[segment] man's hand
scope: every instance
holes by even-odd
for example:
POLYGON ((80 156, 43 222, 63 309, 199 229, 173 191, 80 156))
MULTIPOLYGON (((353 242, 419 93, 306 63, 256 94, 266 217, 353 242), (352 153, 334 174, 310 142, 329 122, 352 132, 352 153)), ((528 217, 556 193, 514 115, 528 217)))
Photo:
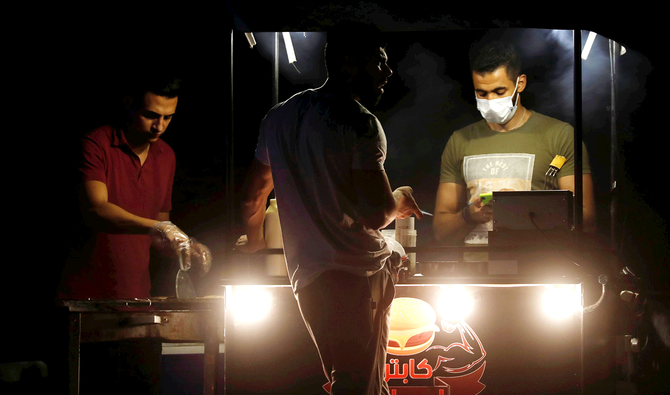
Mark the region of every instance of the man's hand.
POLYGON ((389 270, 392 276, 393 285, 397 285, 399 281, 399 275, 402 268, 402 258, 400 254, 396 251, 392 251, 392 253, 387 262, 389 270))
POLYGON ((211 269, 212 257, 209 248, 198 242, 194 238, 190 238, 188 246, 185 245, 181 246, 178 252, 180 261, 180 270, 187 271, 191 268, 194 262, 201 276, 203 276, 211 269))
POLYGON ((211 252, 208 247, 201 243, 195 240, 195 238, 191 238, 191 245, 190 252, 191 262, 195 261, 202 270, 201 273, 203 275, 209 272, 212 262, 212 256, 211 252))
POLYGON ((152 240, 152 244, 158 251, 167 256, 179 256, 181 251, 190 248, 190 238, 179 228, 170 221, 159 221, 152 226, 149 231, 152 240))
POLYGON ((261 239, 256 241, 250 241, 246 234, 239 237, 236 243, 236 249, 245 253, 253 253, 259 250, 266 248, 265 240, 261 239))
MULTIPOLYGON (((493 220, 493 204, 483 205, 480 197, 477 197, 470 206, 470 212, 471 218, 475 221, 479 223, 486 223, 493 220)), ((514 189, 507 188, 503 188, 498 191, 514 191, 514 189)))
MULTIPOLYGON (((481 200, 478 196, 468 206, 467 197, 467 188, 464 184, 452 183, 440 183, 436 197, 435 216, 433 220, 433 231, 436 240, 442 243, 456 245, 462 243, 467 234, 471 231, 476 224, 468 223, 464 220, 462 210, 466 207, 465 209, 469 210, 470 218, 476 223, 487 223, 493 219, 493 205, 483 205, 481 200)), ((512 189, 505 188, 500 191, 512 191, 512 189)))
POLYGON ((396 218, 402 219, 409 217, 413 214, 419 219, 421 219, 423 215, 415 200, 413 196, 413 189, 408 186, 404 186, 396 189, 393 193, 393 197, 395 198, 398 209, 396 216, 396 218))
MULTIPOLYGON (((470 205, 470 212, 471 218, 475 221, 479 223, 486 223, 493 220, 493 204, 483 205, 480 197, 477 197, 470 205)), ((513 191, 515 189, 503 188, 498 191, 513 191)))
POLYGON ((493 210, 491 204, 486 205, 482 204, 481 198, 478 197, 469 205, 470 215, 473 221, 480 223, 487 223, 493 219, 493 210))
POLYGON ((151 227, 149 234, 152 240, 152 245, 161 253, 166 256, 179 257, 180 261, 180 269, 186 271, 190 269, 193 261, 197 263, 203 274, 205 274, 210 270, 212 262, 212 254, 208 247, 187 235, 179 228, 170 221, 159 221, 151 227))

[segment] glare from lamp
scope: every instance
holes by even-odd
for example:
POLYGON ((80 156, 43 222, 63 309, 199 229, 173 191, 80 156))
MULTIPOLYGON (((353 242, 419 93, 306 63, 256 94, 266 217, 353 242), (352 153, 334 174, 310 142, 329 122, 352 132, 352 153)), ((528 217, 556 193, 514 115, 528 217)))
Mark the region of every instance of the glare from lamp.
POLYGON ((583 60, 587 60, 593 44, 597 35, 595 32, 589 32, 586 42, 582 51, 582 55, 581 56, 583 60))
POLYGON ((242 324, 255 323, 263 320, 270 312, 272 305, 272 296, 264 289, 257 287, 235 287, 230 299, 229 307, 232 311, 234 320, 236 324, 242 324))
POLYGON ((574 313, 581 309, 581 298, 575 286, 571 285, 551 285, 546 287, 545 291, 543 295, 542 305, 545 315, 554 320, 560 320, 572 317, 574 313))
POLYGON ((297 61, 290 34, 289 32, 283 32, 282 34, 284 41, 287 53, 288 61, 290 63, 294 63, 297 61))
POLYGON ((472 295, 463 287, 447 286, 441 288, 441 292, 437 300, 436 309, 439 316, 452 323, 459 322, 467 317, 472 312, 474 303, 472 295))

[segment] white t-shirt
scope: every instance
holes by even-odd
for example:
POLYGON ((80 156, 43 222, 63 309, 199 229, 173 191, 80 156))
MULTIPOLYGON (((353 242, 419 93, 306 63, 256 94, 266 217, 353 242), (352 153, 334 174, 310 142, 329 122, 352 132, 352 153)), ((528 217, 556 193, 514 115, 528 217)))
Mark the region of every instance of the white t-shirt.
POLYGON ((288 273, 294 292, 310 283, 321 273, 328 270, 341 270, 367 277, 380 270, 391 252, 380 231, 365 227, 356 221, 360 215, 356 207, 357 197, 351 175, 351 169, 382 170, 386 155, 386 138, 378 119, 353 99, 321 93, 317 90, 308 90, 297 94, 270 110, 261 123, 256 156, 261 163, 271 166, 281 226, 288 273))

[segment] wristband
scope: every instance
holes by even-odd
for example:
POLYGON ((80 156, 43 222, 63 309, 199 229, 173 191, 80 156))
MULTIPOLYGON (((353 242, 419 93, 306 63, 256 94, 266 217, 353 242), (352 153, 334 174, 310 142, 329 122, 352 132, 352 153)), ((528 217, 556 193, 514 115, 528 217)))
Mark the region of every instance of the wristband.
POLYGON ((471 204, 467 204, 461 211, 461 215, 463 219, 467 225, 477 225, 477 222, 472 219, 471 214, 469 209, 471 204))

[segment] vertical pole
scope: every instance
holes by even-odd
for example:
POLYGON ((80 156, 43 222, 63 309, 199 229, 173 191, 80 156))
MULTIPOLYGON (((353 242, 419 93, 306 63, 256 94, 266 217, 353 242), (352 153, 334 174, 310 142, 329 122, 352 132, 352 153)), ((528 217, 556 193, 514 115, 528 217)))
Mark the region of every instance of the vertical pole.
POLYGON ((218 304, 215 304, 215 311, 207 311, 201 319, 204 320, 204 358, 203 381, 203 395, 215 395, 217 392, 219 365, 218 367, 219 355, 219 314, 221 314, 218 304))
POLYGON ((583 201, 582 148, 582 66, 581 51, 582 47, 581 40, 582 33, 580 29, 575 29, 573 34, 574 40, 574 101, 575 121, 574 130, 575 180, 575 201, 574 210, 575 228, 577 240, 581 240, 581 233, 583 229, 583 201))
MULTIPOLYGON (((280 32, 274 32, 274 50, 272 66, 273 70, 272 81, 272 106, 276 105, 279 101, 279 36, 280 32)), ((268 197, 268 203, 274 196, 274 189, 268 197)))
POLYGON ((278 91, 279 75, 279 32, 274 32, 274 47, 273 62, 272 67, 273 65, 272 86, 272 106, 276 105, 279 101, 278 97, 279 97, 278 91))
POLYGON ((579 288, 580 297, 581 301, 580 308, 578 313, 579 339, 578 343, 579 351, 579 383, 578 394, 584 394, 584 386, 585 368, 584 359, 585 355, 584 344, 584 310, 583 308, 584 304, 584 300, 585 284, 583 283, 576 284, 579 288))
POLYGON ((609 40, 610 52, 610 62, 611 68, 610 72, 611 84, 611 105, 610 112, 611 116, 610 120, 611 124, 610 135, 610 192, 611 199, 610 204, 610 227, 611 249, 616 250, 616 226, 618 206, 618 194, 617 175, 616 171, 618 162, 617 145, 618 144, 616 123, 617 125, 617 85, 616 80, 618 72, 618 58, 620 51, 620 47, 614 40, 609 40))
MULTIPOLYGON (((581 54, 582 46, 581 41, 582 33, 580 29, 575 29, 573 34, 574 44, 574 100, 575 122, 574 129, 575 183, 575 203, 574 208, 576 245, 579 250, 581 238, 583 228, 582 224, 583 216, 583 200, 582 149, 582 63, 581 54)), ((578 393, 583 395, 584 369, 584 334, 583 309, 579 310, 579 386, 578 393)), ((583 307, 584 293, 583 284, 579 284, 579 288, 583 307)))
MULTIPOLYGON (((225 182, 226 188, 226 203, 228 212, 227 217, 228 223, 227 230, 232 230, 235 226, 235 222, 234 213, 236 212, 235 201, 235 178, 234 135, 235 130, 234 121, 234 30, 231 29, 230 36, 230 133, 227 134, 226 149, 226 178, 225 182)), ((228 238, 228 232, 226 232, 225 245, 230 245, 228 238)), ((224 262, 228 261, 227 256, 224 257, 224 262)), ((226 255, 228 254, 227 249, 224 249, 226 255)))
POLYGON ((69 342, 68 357, 69 395, 79 395, 80 375, 80 357, 81 335, 81 313, 77 312, 69 312, 69 342))

